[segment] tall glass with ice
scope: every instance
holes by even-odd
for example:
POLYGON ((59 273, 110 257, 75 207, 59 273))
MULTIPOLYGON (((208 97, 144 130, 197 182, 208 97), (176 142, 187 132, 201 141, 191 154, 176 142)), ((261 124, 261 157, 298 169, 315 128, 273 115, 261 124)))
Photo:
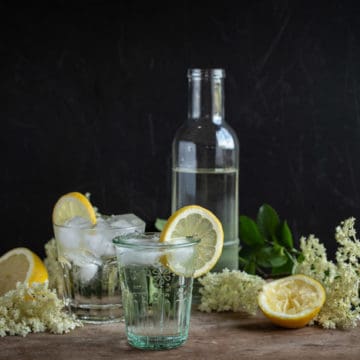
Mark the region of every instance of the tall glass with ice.
POLYGON ((123 215, 99 216, 95 225, 80 217, 74 217, 62 225, 53 224, 58 253, 58 259, 63 271, 65 303, 69 311, 85 322, 98 323, 119 321, 122 317, 121 296, 115 250, 112 239, 120 235, 136 231, 144 232, 145 224, 142 220, 133 214, 125 214, 123 215))
POLYGON ((127 338, 130 345, 138 348, 158 350, 175 348, 184 343, 188 337, 191 309, 194 266, 196 257, 196 246, 199 241, 190 237, 173 239, 170 243, 159 242, 160 233, 146 233, 144 234, 130 234, 118 237, 113 240, 116 250, 118 260, 127 338))

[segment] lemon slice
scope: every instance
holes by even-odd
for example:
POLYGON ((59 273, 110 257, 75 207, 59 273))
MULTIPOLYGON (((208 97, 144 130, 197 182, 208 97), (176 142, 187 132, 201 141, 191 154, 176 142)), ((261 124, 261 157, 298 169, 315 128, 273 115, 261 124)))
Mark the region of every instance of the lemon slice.
POLYGON ((19 247, 11 250, 4 254, 0 259, 0 296, 11 290, 16 288, 16 282, 24 282, 30 285, 35 282, 42 283, 48 280, 48 272, 42 260, 34 253, 28 249, 19 247))
POLYGON ((55 205, 53 210, 52 217, 53 223, 57 225, 63 225, 66 221, 71 219, 75 217, 81 217, 85 219, 90 221, 92 224, 96 224, 96 214, 94 209, 87 197, 82 194, 78 192, 72 192, 60 197, 60 198, 55 205))
MULTIPOLYGON (((171 243, 177 238, 190 236, 200 240, 197 250, 197 257, 195 263, 195 271, 193 277, 198 277, 204 275, 214 267, 222 253, 224 237, 223 229, 221 223, 213 213, 203 207, 195 205, 190 205, 179 209, 169 218, 164 227, 159 240, 160 242, 171 243)), ((169 256, 167 259, 167 266, 176 272, 179 267, 180 259, 174 260, 169 256)))
POLYGON ((320 311, 326 299, 325 291, 322 285, 317 281, 305 275, 298 274, 290 276, 265 284, 258 298, 258 304, 264 315, 270 319, 274 324, 289 328, 299 328, 304 326, 310 322, 320 311))

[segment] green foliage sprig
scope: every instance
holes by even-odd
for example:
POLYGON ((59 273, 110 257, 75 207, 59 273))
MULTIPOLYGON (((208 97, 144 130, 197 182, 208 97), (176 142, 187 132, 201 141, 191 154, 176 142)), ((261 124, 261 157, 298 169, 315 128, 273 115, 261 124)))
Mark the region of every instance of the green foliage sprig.
POLYGON ((163 229, 167 221, 166 219, 157 218, 155 222, 154 226, 156 230, 161 232, 163 229))
MULTIPOLYGON (((239 264, 240 268, 250 274, 257 274, 263 277, 271 277, 288 275, 292 273, 296 261, 301 261, 301 253, 294 246, 292 233, 286 221, 287 220, 280 220, 279 216, 275 210, 268 204, 263 204, 259 209, 255 220, 242 214, 239 219, 239 232, 241 248, 239 252, 239 264)), ((155 228, 161 232, 167 220, 156 218, 155 228)))
POLYGON ((294 246, 292 233, 286 221, 287 220, 280 220, 279 216, 275 210, 268 204, 263 204, 259 209, 257 214, 256 221, 245 215, 240 215, 239 226, 239 232, 241 248, 239 254, 239 262, 240 268, 250 274, 257 274, 263 277, 270 277, 287 275, 292 273, 296 260, 301 254, 294 246))

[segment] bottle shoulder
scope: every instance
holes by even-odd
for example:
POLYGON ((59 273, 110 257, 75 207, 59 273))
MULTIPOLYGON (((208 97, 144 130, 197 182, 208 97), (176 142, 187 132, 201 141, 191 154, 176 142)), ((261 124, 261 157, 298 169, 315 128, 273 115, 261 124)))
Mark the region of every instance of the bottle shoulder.
POLYGON ((225 122, 221 122, 220 124, 216 124, 210 121, 189 121, 180 126, 177 131, 175 135, 173 143, 175 144, 179 142, 187 142, 196 144, 201 145, 209 145, 222 147, 235 150, 239 147, 239 143, 237 135, 233 128, 225 122))

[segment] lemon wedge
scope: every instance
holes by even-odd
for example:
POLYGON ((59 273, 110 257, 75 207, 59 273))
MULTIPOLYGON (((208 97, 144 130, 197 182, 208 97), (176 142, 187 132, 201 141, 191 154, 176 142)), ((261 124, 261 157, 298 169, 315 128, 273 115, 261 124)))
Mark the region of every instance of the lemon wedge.
POLYGON ((288 328, 299 328, 304 326, 310 322, 320 311, 325 301, 326 297, 325 291, 322 285, 316 280, 304 275, 298 274, 279 279, 271 282, 264 285, 258 297, 258 303, 260 308, 266 317, 270 319, 274 324, 288 328))
POLYGON ((96 224, 96 214, 94 209, 87 197, 82 194, 78 192, 71 192, 59 198, 54 207, 52 215, 52 220, 54 224, 59 225, 63 225, 66 221, 71 219, 75 217, 81 217, 85 219, 90 221, 92 224, 96 224))
POLYGON ((42 283, 48 281, 48 272, 42 260, 33 252, 26 248, 19 247, 11 250, 4 254, 0 259, 0 296, 4 295, 7 292, 16 288, 16 283, 19 282, 27 283, 30 285, 35 282, 38 283, 42 283))
MULTIPOLYGON (((195 263, 195 271, 193 277, 196 278, 209 272, 214 267, 221 255, 223 247, 224 235, 221 223, 217 217, 210 211, 200 206, 194 205, 190 205, 181 208, 172 214, 166 223, 161 233, 159 242, 172 243, 178 238, 190 236, 200 241, 197 248, 197 257, 195 263)), ((169 256, 166 260, 167 266, 176 273, 179 267, 180 259, 174 259, 169 256)))

